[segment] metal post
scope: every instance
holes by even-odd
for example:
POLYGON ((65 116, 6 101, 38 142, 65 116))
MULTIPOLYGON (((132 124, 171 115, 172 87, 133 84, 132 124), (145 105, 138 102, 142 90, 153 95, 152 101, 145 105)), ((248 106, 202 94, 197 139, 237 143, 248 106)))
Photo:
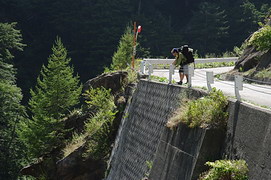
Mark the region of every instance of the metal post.
POLYGON ((134 65, 136 52, 136 22, 134 22, 134 34, 133 43, 133 47, 132 62, 132 69, 134 69, 134 65))
POLYGON ((152 64, 149 64, 148 67, 148 78, 149 82, 151 79, 151 75, 153 72, 153 68, 152 64))
POLYGON ((192 66, 188 66, 188 87, 191 88, 192 86, 192 78, 194 75, 194 67, 192 66))
POLYGON ((213 71, 208 71, 210 72, 206 72, 207 82, 208 92, 211 92, 212 90, 211 84, 215 83, 214 82, 214 80, 213 71))
POLYGON ((238 101, 241 101, 241 97, 239 91, 243 90, 243 76, 237 75, 235 75, 235 95, 238 101))
POLYGON ((172 82, 172 78, 173 80, 172 76, 174 73, 175 66, 172 64, 170 64, 169 73, 169 84, 173 83, 172 82))
POLYGON ((140 66, 140 70, 141 74, 145 74, 145 62, 146 61, 142 60, 140 66))

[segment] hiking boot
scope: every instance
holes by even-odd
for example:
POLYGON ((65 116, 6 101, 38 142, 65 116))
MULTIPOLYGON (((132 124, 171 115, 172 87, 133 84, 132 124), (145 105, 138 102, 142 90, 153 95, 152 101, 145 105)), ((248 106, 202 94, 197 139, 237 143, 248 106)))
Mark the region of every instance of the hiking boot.
POLYGON ((177 82, 177 84, 182 85, 183 83, 184 82, 181 81, 177 82))

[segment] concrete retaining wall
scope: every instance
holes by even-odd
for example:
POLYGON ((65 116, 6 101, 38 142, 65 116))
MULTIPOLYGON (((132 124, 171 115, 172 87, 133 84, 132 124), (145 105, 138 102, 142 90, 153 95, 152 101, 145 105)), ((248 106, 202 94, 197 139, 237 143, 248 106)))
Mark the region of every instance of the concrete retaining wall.
POLYGON ((244 159, 248 163, 249 169, 249 179, 254 180, 267 180, 271 179, 271 111, 267 110, 243 103, 237 103, 230 101, 229 109, 230 115, 228 123, 227 137, 225 143, 224 154, 224 158, 235 159, 244 159))
POLYGON ((204 166, 205 162, 210 161, 216 160, 221 158, 221 152, 225 135, 225 131, 223 130, 206 129, 196 128, 191 129, 185 125, 181 124, 175 131, 165 128, 161 138, 160 142, 153 166, 150 175, 150 180, 184 180, 197 179, 202 172, 206 170, 206 167, 204 166))
POLYGON ((201 172, 205 170, 203 165, 206 161, 210 161, 223 158, 234 159, 242 159, 246 160, 249 166, 249 175, 250 179, 263 180, 271 179, 271 112, 266 110, 242 103, 230 101, 229 108, 229 118, 227 131, 213 131, 198 129, 192 130, 181 125, 176 131, 172 131, 166 128, 165 124, 172 113, 178 106, 180 95, 197 98, 204 94, 202 91, 192 90, 178 86, 173 86, 164 84, 145 81, 140 81, 129 107, 126 109, 127 115, 123 118, 119 133, 112 155, 111 166, 107 180, 141 180, 148 171, 147 161, 154 163, 150 175, 150 179, 157 180, 185 180, 196 179, 201 172))
POLYGON ((113 150, 113 154, 110 166, 111 166, 107 180, 139 180, 143 178, 148 171, 147 162, 154 161, 155 153, 157 149, 162 131, 169 117, 178 106, 180 95, 192 97, 198 97, 202 96, 202 92, 198 91, 190 91, 186 88, 182 88, 179 86, 175 86, 159 83, 150 82, 141 80, 138 85, 131 102, 126 116, 122 121, 122 126, 120 129, 116 144, 113 150))

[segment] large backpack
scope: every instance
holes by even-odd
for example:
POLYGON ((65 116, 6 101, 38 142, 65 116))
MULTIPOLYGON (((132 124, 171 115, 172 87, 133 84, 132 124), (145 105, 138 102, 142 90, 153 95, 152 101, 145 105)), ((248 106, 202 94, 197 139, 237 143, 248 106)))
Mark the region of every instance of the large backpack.
POLYGON ((184 63, 187 64, 194 63, 195 61, 193 54, 193 49, 187 47, 189 46, 186 45, 182 47, 181 50, 182 54, 186 57, 187 61, 184 63))

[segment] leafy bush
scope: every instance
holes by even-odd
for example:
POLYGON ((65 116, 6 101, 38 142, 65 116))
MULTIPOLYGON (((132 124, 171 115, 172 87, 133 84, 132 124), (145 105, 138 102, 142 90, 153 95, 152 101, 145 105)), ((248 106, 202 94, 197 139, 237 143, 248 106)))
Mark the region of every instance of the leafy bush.
POLYGON ((85 123, 86 130, 86 134, 90 139, 87 144, 87 152, 83 156, 90 156, 97 159, 103 157, 109 153, 111 149, 110 145, 111 141, 110 136, 112 129, 112 124, 116 114, 117 113, 115 104, 114 103, 114 97, 110 93, 111 91, 106 89, 102 87, 102 88, 91 89, 84 94, 88 100, 86 102, 91 109, 95 108, 96 114, 85 123))
POLYGON ((243 160, 218 160, 214 162, 208 162, 205 164, 211 167, 211 169, 207 172, 202 174, 199 180, 220 180, 224 179, 231 180, 248 180, 248 168, 246 162, 243 160))
POLYGON ((205 63, 201 63, 195 64, 195 68, 199 69, 206 68, 210 68, 223 67, 234 66, 235 64, 235 62, 231 61, 233 62, 219 62, 205 63))
POLYGON ((236 56, 241 56, 246 48, 247 48, 248 44, 248 42, 246 41, 243 43, 242 43, 241 47, 234 46, 233 52, 235 55, 236 56))
POLYGON ((244 76, 249 76, 250 78, 254 78, 263 79, 261 80, 266 79, 271 79, 271 67, 267 67, 269 68, 265 68, 260 70, 256 70, 256 68, 253 68, 245 72, 244 71, 244 76))
POLYGON ((259 30, 255 32, 252 36, 249 41, 249 44, 254 46, 258 48, 257 49, 262 51, 269 50, 271 49, 271 26, 267 25, 265 25, 259 30))
POLYGON ((148 170, 147 171, 145 174, 145 177, 141 180, 147 180, 150 175, 150 173, 152 169, 153 165, 153 161, 146 161, 146 165, 148 170))
POLYGON ((270 67, 268 68, 267 68, 257 72, 255 75, 255 77, 260 78, 267 78, 271 79, 271 67, 270 67))
MULTIPOLYGON (((106 157, 111 151, 111 142, 112 144, 111 136, 113 121, 115 117, 114 118, 114 114, 110 114, 110 112, 106 118, 107 120, 99 127, 98 125, 94 130, 93 132, 89 132, 89 130, 88 129, 88 133, 92 133, 91 137, 87 144, 87 149, 85 155, 84 153, 84 157, 91 157, 94 159, 100 159, 106 157)), ((104 117, 100 117, 100 121, 102 118, 104 117)))
POLYGON ((86 101, 88 107, 93 113, 92 117, 85 123, 85 132, 81 134, 74 134, 72 140, 67 145, 63 151, 65 156, 69 155, 72 152, 79 147, 86 143, 86 153, 82 156, 87 157, 91 156, 92 158, 99 159, 104 157, 110 152, 111 148, 111 138, 110 140, 112 129, 112 124, 116 114, 117 113, 115 104, 114 103, 114 97, 110 94, 111 90, 108 90, 103 87, 94 89, 92 88, 85 92, 84 96, 87 100, 86 101))
POLYGON ((151 75, 151 80, 155 81, 168 83, 169 82, 167 78, 166 77, 162 77, 151 75))
POLYGON ((94 110, 97 112, 100 111, 105 110, 114 105, 114 97, 110 94, 111 90, 108 90, 103 87, 99 88, 95 88, 97 89, 91 88, 84 93, 85 99, 86 97, 86 102, 87 104, 89 109, 94 110))
POLYGON ((136 71, 129 68, 127 70, 128 74, 127 79, 128 80, 127 84, 129 84, 134 83, 138 81, 138 75, 136 71))
POLYGON ((212 92, 209 95, 196 100, 190 101, 188 100, 187 102, 181 103, 181 107, 177 110, 174 116, 168 121, 167 126, 168 127, 172 128, 176 126, 181 122, 187 124, 190 128, 199 127, 225 127, 228 116, 228 113, 226 112, 225 111, 228 103, 227 98, 228 97, 224 96, 221 90, 215 90, 215 87, 212 92))

